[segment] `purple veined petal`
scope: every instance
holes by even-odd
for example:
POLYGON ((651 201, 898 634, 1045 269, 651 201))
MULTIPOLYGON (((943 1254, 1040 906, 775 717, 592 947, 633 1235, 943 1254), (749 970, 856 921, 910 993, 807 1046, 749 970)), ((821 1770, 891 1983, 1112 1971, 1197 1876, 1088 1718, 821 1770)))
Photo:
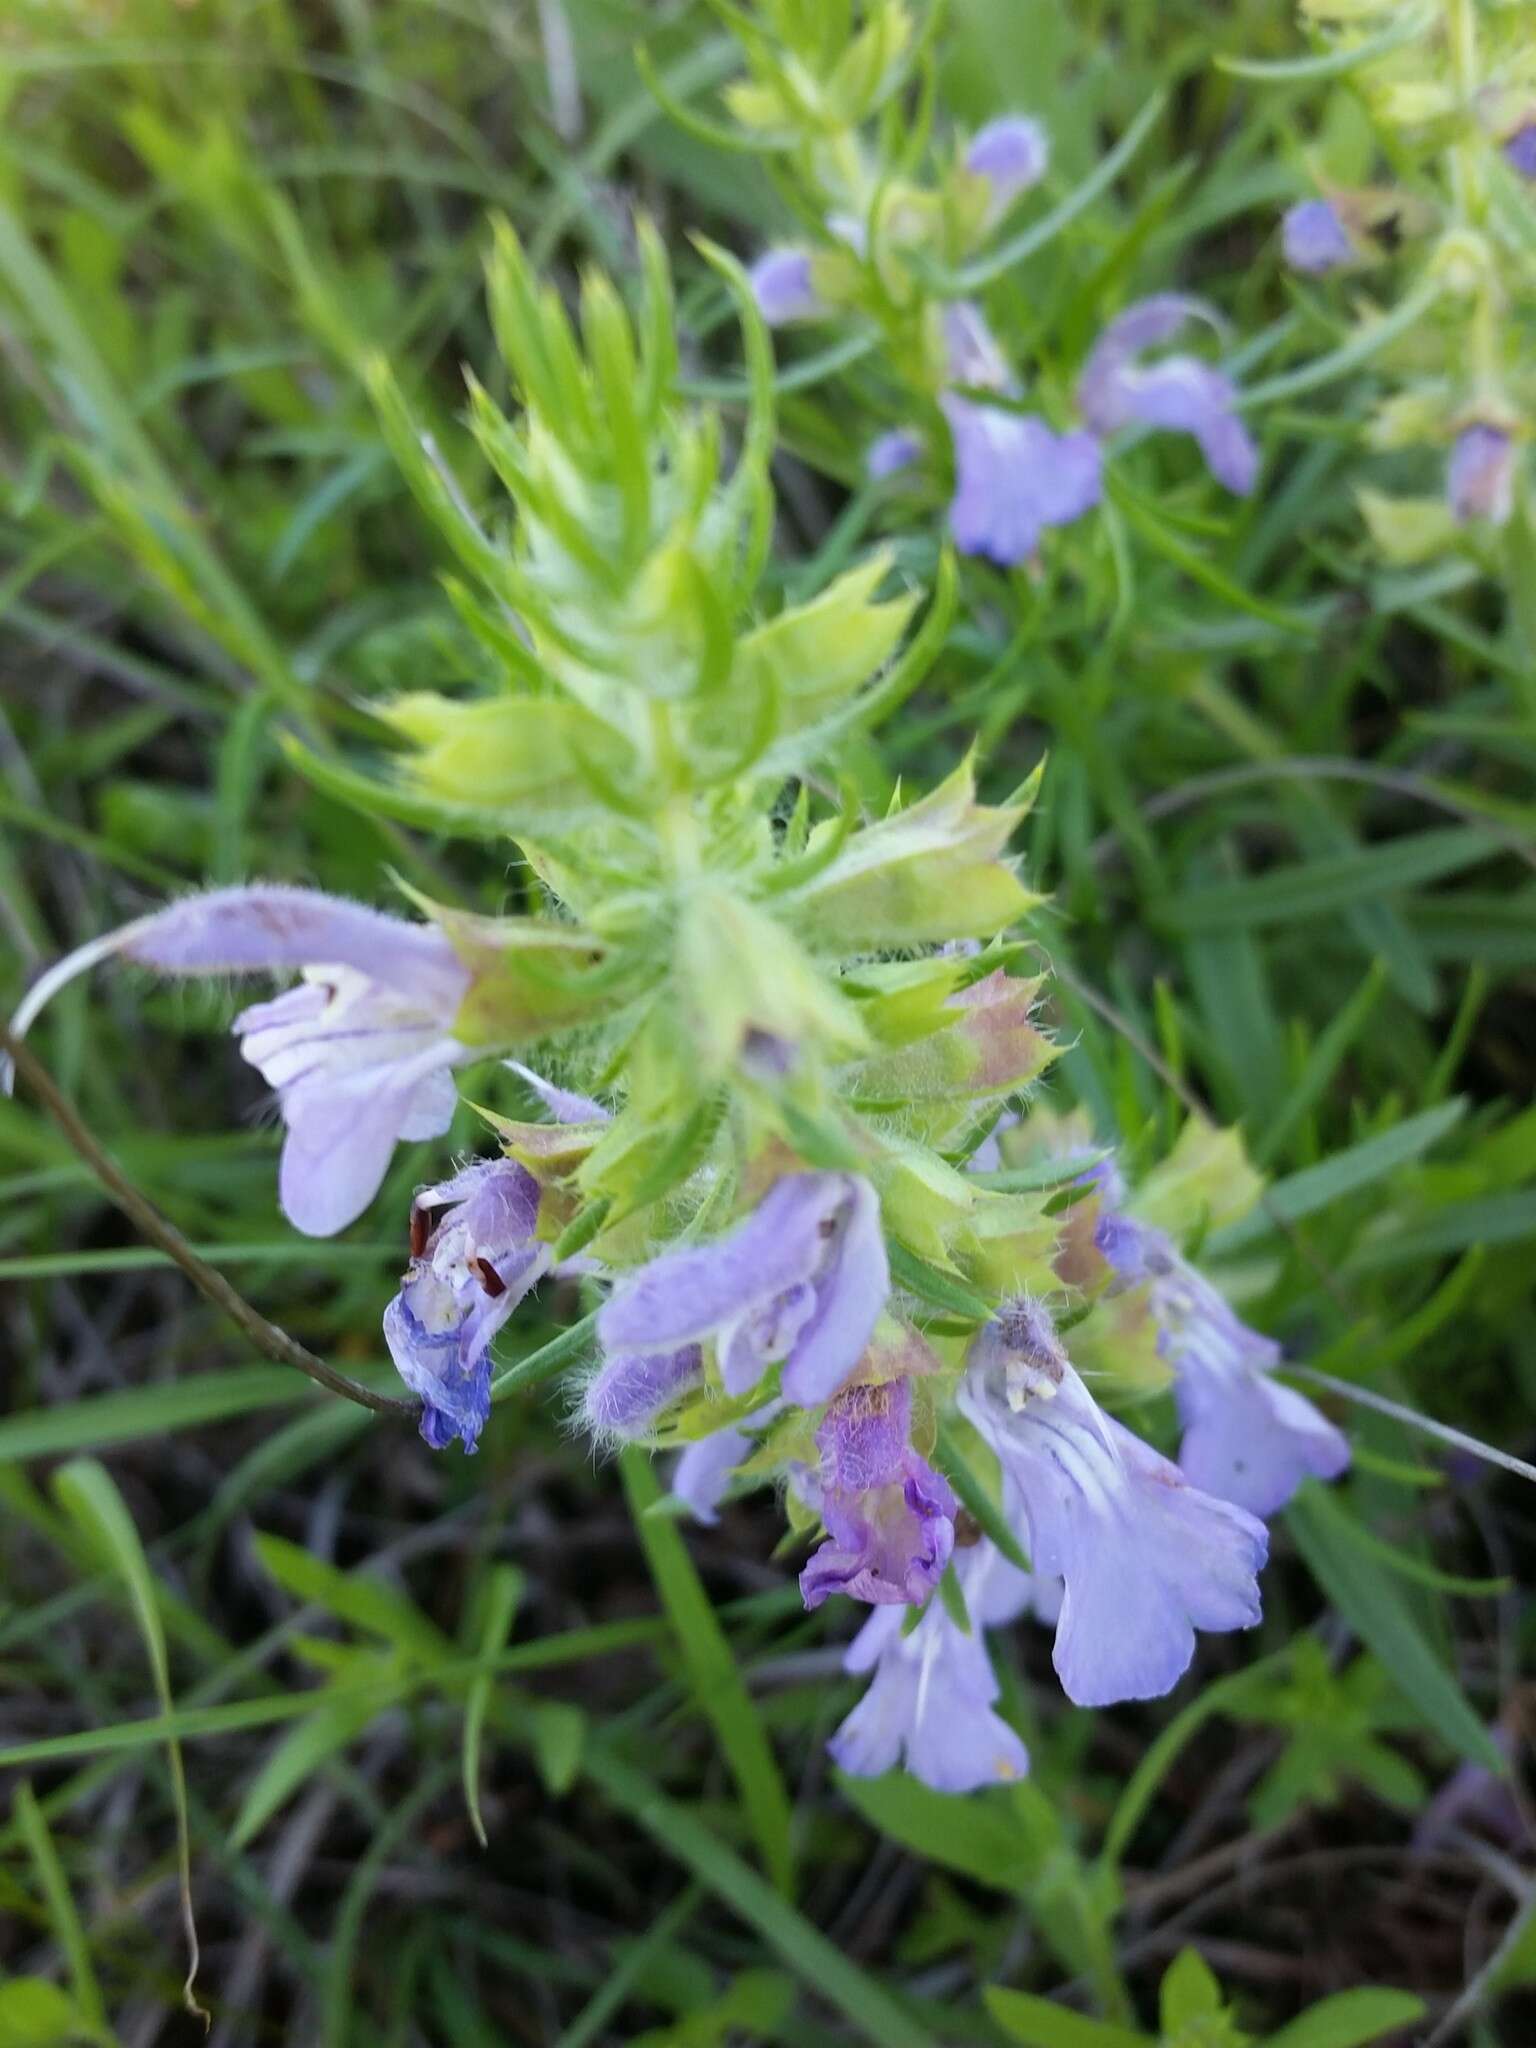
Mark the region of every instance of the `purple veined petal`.
MULTIPOLYGON (((471 977, 440 931, 315 891, 281 885, 248 885, 191 896, 89 941, 49 967, 27 991, 10 1020, 10 1032, 19 1039, 56 991, 106 958, 122 957, 169 974, 214 974, 269 971, 320 964, 341 966, 407 993, 448 1026, 461 1004, 471 977)), ((3 1065, 0 1079, 7 1094, 13 1077, 3 1065)))
POLYGON ((1524 122, 1504 139, 1500 147, 1506 161, 1516 173, 1528 180, 1536 181, 1536 117, 1524 122))
POLYGON ((890 1276, 877 1196, 871 1184, 859 1176, 828 1176, 842 1181, 845 1197, 824 1240, 822 1260, 814 1278, 815 1300, 812 1312, 796 1337, 784 1366, 781 1383, 786 1400, 811 1408, 830 1400, 859 1363, 890 1292, 890 1276))
POLYGON ((780 1411, 782 1404, 773 1400, 745 1417, 740 1424, 729 1424, 688 1445, 677 1459, 672 1472, 671 1491, 686 1504, 695 1521, 709 1527, 718 1523, 718 1509, 733 1474, 756 1447, 756 1436, 780 1411))
POLYGON ((1287 209, 1282 218, 1282 244, 1285 261, 1293 270, 1310 275, 1321 275, 1352 262, 1355 251, 1342 218, 1330 201, 1319 197, 1298 202, 1287 209))
POLYGON ((573 1124, 611 1121, 612 1112, 594 1099, 580 1093, 562 1088, 548 1081, 519 1061, 508 1059, 502 1063, 518 1075, 535 1093, 556 1123, 573 1124))
POLYGON ((1003 567, 1016 567, 1034 555, 1045 527, 1070 524, 1099 503, 1102 489, 1100 448, 1094 436, 1081 430, 1057 435, 1039 419, 947 395, 940 401, 954 444, 956 487, 949 513, 952 534, 961 552, 983 557, 1003 567))
POLYGON ((1257 1577, 1267 1554, 1266 1530, 1251 1514, 1193 1488, 1178 1469, 1101 1411, 1069 1363, 1055 1375, 1035 1366, 1021 1379, 992 1346, 976 1344, 959 1398, 961 1409, 989 1441, 1003 1468, 1006 1512, 1022 1520, 1034 1572, 1064 1582, 1053 1660, 1067 1695, 1082 1706, 1158 1696, 1174 1686, 1192 1659, 1196 1629, 1222 1631, 1251 1626, 1261 1617, 1257 1577))
POLYGON ((845 1388, 829 1405, 817 1432, 821 1510, 829 1535, 802 1572, 799 1585, 809 1610, 836 1592, 874 1604, 920 1605, 935 1588, 953 1550, 956 1503, 948 1484, 910 1447, 911 1381, 901 1379, 845 1388))
POLYGON ((922 438, 913 430, 898 428, 882 433, 868 448, 865 459, 866 474, 873 481, 883 480, 913 465, 920 460, 923 450, 922 438))
POLYGON ((1474 422, 1459 431, 1452 448, 1447 470, 1447 495, 1452 514, 1461 523, 1481 519, 1495 525, 1505 525, 1512 512, 1515 459, 1514 440, 1505 429, 1486 422, 1474 422))
POLYGON ((952 301, 943 307, 941 318, 945 357, 945 376, 949 385, 976 389, 1010 390, 1014 382, 1007 363, 978 306, 969 301, 952 301))
POLYGON ((1028 1754, 1018 1736, 994 1711, 998 1688, 977 1620, 986 1604, 981 1582, 991 1568, 988 1545, 963 1553, 956 1567, 974 1624, 969 1636, 957 1627, 940 1602, 932 1600, 917 1626, 907 1635, 900 1607, 877 1607, 844 1656, 849 1674, 874 1673, 868 1691, 830 1740, 829 1751, 839 1767, 853 1776, 875 1776, 903 1762, 912 1774, 939 1791, 962 1792, 1016 1780, 1028 1772, 1028 1754))
POLYGON ((550 1264, 550 1248, 535 1238, 540 1196, 537 1182, 515 1161, 498 1158, 473 1162, 444 1182, 419 1190, 412 1209, 413 1260, 383 1318, 386 1341, 401 1378, 423 1401, 421 1435, 436 1449, 458 1437, 471 1452, 490 1409, 491 1342, 550 1264), (440 1212, 440 1220, 428 1229, 427 1216, 440 1212))
POLYGON ((1137 360, 1143 350, 1168 339, 1192 318, 1221 323, 1200 300, 1164 293, 1135 304, 1108 326, 1091 351, 1079 382, 1078 397, 1085 421, 1102 438, 1134 423, 1194 435, 1212 473, 1226 488, 1241 496, 1251 490, 1257 474, 1258 452, 1234 410, 1236 395, 1232 383, 1221 371, 1195 358, 1177 354, 1148 365, 1137 360))
POLYGON ((749 1216, 730 1234, 710 1244, 662 1253, 618 1288, 600 1313, 599 1333, 608 1349, 657 1348, 700 1339, 771 1304, 778 1296, 809 1280, 818 1267, 836 1216, 846 1200, 846 1177, 829 1173, 790 1174, 776 1182, 749 1216))
POLYGON ((583 1416, 589 1430, 598 1437, 634 1440, 647 1436, 660 1416, 677 1400, 703 1383, 703 1356, 698 1344, 689 1344, 668 1352, 618 1352, 610 1354, 583 1393, 583 1416))
POLYGON ((814 285, 812 257, 808 251, 791 248, 775 248, 764 252, 751 267, 748 280, 764 322, 771 327, 824 317, 829 309, 814 285))
POLYGON ((1334 1480, 1350 1466, 1349 1440, 1303 1395, 1259 1371, 1247 1370, 1220 1387, 1198 1390, 1192 1380, 1182 1379, 1175 1390, 1184 1431, 1178 1464, 1192 1485, 1264 1519, 1285 1506, 1306 1479, 1334 1480))
POLYGON ((450 1081, 444 1090, 444 1068, 463 1050, 448 1043, 427 1046, 412 1062, 314 1076, 283 1092, 281 1100, 287 1130, 279 1166, 279 1200, 285 1214, 305 1235, 330 1237, 360 1216, 378 1191, 397 1141, 409 1130, 416 1137, 440 1135, 451 1123, 456 1097, 450 1081))
POLYGON ((965 153, 964 167, 990 185, 988 219, 995 221, 1023 194, 1042 179, 1049 165, 1049 140, 1041 123, 1027 116, 1012 115, 994 119, 977 131, 965 153))
POLYGON ((1235 495, 1247 495, 1252 489, 1258 470, 1258 452, 1235 410, 1236 390, 1224 373, 1195 358, 1177 355, 1127 373, 1124 403, 1129 418, 1154 429, 1186 432, 1195 439, 1213 476, 1235 495))

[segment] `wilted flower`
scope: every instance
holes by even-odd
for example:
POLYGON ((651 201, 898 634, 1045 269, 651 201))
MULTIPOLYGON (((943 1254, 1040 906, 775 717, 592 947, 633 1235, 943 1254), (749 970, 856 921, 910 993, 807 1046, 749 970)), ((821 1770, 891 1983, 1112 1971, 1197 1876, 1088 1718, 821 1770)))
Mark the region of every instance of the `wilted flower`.
POLYGON ((1498 526, 1507 522, 1512 511, 1515 449, 1512 437, 1506 429, 1487 422, 1473 422, 1459 432, 1452 448, 1447 471, 1447 495, 1452 513, 1458 521, 1484 520, 1498 526))
POLYGON ((958 1405, 998 1456, 1004 1477, 1005 1510, 1023 1523, 1023 1541, 1036 1572, 1065 1581, 1053 1661, 1069 1698, 1087 1707, 1161 1695, 1171 1689, 1191 1661, 1196 1629, 1225 1631, 1252 1626, 1261 1616, 1256 1575, 1267 1557, 1267 1532, 1247 1511, 1195 1489, 1176 1467, 1099 1409, 1062 1350, 1043 1306, 1021 1300, 1005 1307, 975 1338, 958 1405))
POLYGON ((732 1233, 710 1245, 665 1252, 623 1283, 601 1310, 598 1327, 606 1351, 654 1353, 713 1338, 724 1387, 733 1395, 751 1390, 771 1362, 783 1359, 783 1395, 800 1406, 818 1406, 830 1399, 857 1366, 890 1288, 877 1195, 867 1181, 853 1175, 821 1172, 788 1175, 778 1180, 748 1218, 732 1233))
POLYGON ((1349 1442, 1305 1397, 1272 1377, 1283 1358, 1279 1346, 1243 1323, 1208 1280, 1179 1255, 1163 1234, 1111 1212, 1099 1219, 1094 1242, 1124 1284, 1149 1283, 1151 1312, 1158 1329, 1158 1351, 1175 1374, 1174 1394, 1184 1430, 1179 1463, 1193 1484, 1264 1518, 1286 1505, 1306 1478, 1335 1479, 1349 1466, 1349 1442))
POLYGON ((809 1610, 837 1592, 878 1605, 919 1605, 935 1588, 953 1549, 956 1504, 949 1485, 910 1445, 911 1382, 899 1380, 848 1387, 832 1401, 816 1433, 820 1510, 830 1536, 803 1569, 799 1583, 809 1610))
POLYGON ((477 1161, 444 1183, 420 1190, 411 1206, 412 1260, 398 1292, 385 1311, 383 1327, 390 1354, 403 1381, 422 1398, 421 1435, 434 1448, 444 1448, 457 1437, 471 1453, 490 1411, 491 1341, 550 1263, 550 1249, 535 1238, 541 1192, 534 1178, 511 1159, 477 1161), (446 1211, 433 1228, 427 1220, 438 1208, 446 1211))
POLYGON ((774 248, 766 251, 753 264, 749 273, 749 281, 762 318, 771 327, 823 317, 828 309, 813 281, 813 260, 809 252, 793 248, 774 248))
POLYGON ((1106 328, 1091 351, 1077 389, 1083 415, 1095 432, 1105 437, 1131 424, 1190 433, 1197 441, 1211 474, 1233 493, 1246 494, 1255 483, 1258 452, 1234 410, 1237 394, 1232 381, 1222 372, 1196 357, 1174 353, 1149 364, 1139 360, 1145 351, 1169 339, 1190 319, 1216 320, 1200 301, 1177 294, 1159 294, 1132 305, 1106 328))
POLYGON ((1308 274, 1319 275, 1352 262, 1355 251, 1344 223, 1336 207, 1328 199, 1314 198, 1293 204, 1282 217, 1282 240, 1285 259, 1292 269, 1308 274))
POLYGON ((1019 197, 1043 178, 1049 163, 1049 141, 1041 124, 1029 117, 1016 115, 997 118, 983 126, 974 136, 964 156, 965 169, 988 183, 988 222, 998 220, 1019 197))
MULTIPOLYGON (((1098 504, 1101 493, 1100 450, 1092 434, 1078 430, 1059 435, 1034 415, 982 402, 951 390, 939 400, 952 436, 957 486, 950 507, 950 524, 958 548, 1006 567, 1017 566, 1034 554, 1045 527, 1070 524, 1098 504)), ((945 309, 946 365, 952 385, 993 390, 1007 397, 1015 389, 1004 361, 977 308, 962 301, 945 309)))
POLYGON ((1039 1583, 1007 1562, 990 1542, 982 1541, 957 1553, 955 1568, 972 1628, 968 1634, 935 1597, 915 1627, 907 1632, 901 1607, 878 1607, 847 1649, 843 1667, 851 1674, 873 1673, 866 1695, 830 1739, 829 1750, 838 1767, 855 1776, 876 1776, 900 1764, 935 1790, 958 1793, 1019 1779, 1028 1772, 1028 1754, 1018 1734, 993 1711, 1000 1692, 981 1631, 1017 1618, 1042 1597, 1039 1583))
POLYGON ((474 1055, 451 1032, 472 978, 441 931, 315 891, 278 885, 250 885, 190 897, 80 948, 39 979, 17 1011, 10 1028, 19 1036, 56 989, 104 957, 119 956, 174 975, 301 970, 301 984, 272 1001, 248 1007, 234 1022, 243 1054, 277 1091, 287 1134, 280 1169, 280 1200, 291 1221, 308 1235, 330 1236, 360 1215, 378 1190, 396 1142, 436 1137, 448 1129, 457 1099, 450 1071, 474 1055))

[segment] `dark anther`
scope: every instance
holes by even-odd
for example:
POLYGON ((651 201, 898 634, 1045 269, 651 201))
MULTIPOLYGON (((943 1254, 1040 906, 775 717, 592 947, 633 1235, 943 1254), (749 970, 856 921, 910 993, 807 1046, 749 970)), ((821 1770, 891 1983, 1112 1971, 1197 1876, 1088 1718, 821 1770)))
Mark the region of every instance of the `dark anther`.
POLYGON ((506 1292, 506 1284, 492 1264, 485 1257, 475 1256, 468 1261, 469 1267, 488 1296, 495 1300, 506 1292))
POLYGON ((429 1225, 427 1212, 413 1204, 410 1212, 409 1225, 409 1240, 411 1256, 419 1259, 424 1253, 429 1233, 429 1225))

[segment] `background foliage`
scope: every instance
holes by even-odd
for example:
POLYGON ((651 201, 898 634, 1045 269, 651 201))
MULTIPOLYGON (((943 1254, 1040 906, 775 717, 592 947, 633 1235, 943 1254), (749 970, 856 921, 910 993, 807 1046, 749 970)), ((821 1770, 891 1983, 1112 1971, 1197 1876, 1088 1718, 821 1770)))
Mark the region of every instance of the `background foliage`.
MULTIPOLYGON (((643 1458, 594 1468, 548 1397, 499 1404, 478 1462, 448 1461, 249 1354, 125 1228, 37 1106, 0 1101, 0 1507, 0 2042, 197 2040, 179 1999, 185 1867, 220 2044, 854 2040, 1127 2048, 1135 2040, 1339 2048, 1370 2039, 1528 2039, 1532 1861, 1518 1793, 1465 1775, 1518 1752, 1528 1707, 1530 1499, 1519 1480, 1360 1409, 1356 1477, 1285 1518, 1261 1637, 1211 1641, 1171 1702, 1095 1715, 1033 1703, 1044 1638, 1012 1636, 1005 1692, 1036 1757, 1028 1784, 958 1802, 904 1782, 837 1783, 821 1744, 848 1702, 836 1620, 803 1616, 765 1506, 684 1538, 643 1458)), ((1047 204, 1066 201, 1139 118, 1135 158, 994 290, 1000 332, 1080 348, 1123 297, 1175 283, 1211 296, 1232 319, 1267 466, 1251 501, 1219 504, 1153 446, 1131 452, 1114 509, 1126 547, 1094 544, 1070 580, 1003 579, 976 565, 935 675, 856 768, 868 800, 941 774, 976 740, 992 797, 1050 758, 1024 842, 1071 1050, 1058 1088, 1157 1153, 1195 1095, 1243 1133, 1274 1184, 1268 1208, 1228 1233, 1252 1312, 1323 1369, 1519 1453, 1536 1414, 1533 819, 1535 681, 1516 526, 1507 558, 1383 565, 1357 511, 1377 364, 1310 382, 1305 368, 1346 339, 1338 310, 1281 273, 1275 218, 1308 185, 1305 151, 1359 118, 1284 8, 954 0, 937 46, 946 119, 1035 111, 1054 137, 1047 204)), ((1 908, 7 1000, 41 962, 176 889, 269 874, 377 898, 386 863, 493 911, 517 891, 456 847, 362 818, 291 773, 278 734, 372 739, 370 698, 455 677, 437 548, 411 507, 356 369, 360 345, 382 349, 467 476, 460 365, 496 375, 480 290, 487 210, 503 211, 556 279, 589 255, 630 276, 636 207, 656 218, 680 268, 689 385, 731 407, 745 396, 725 294, 687 235, 751 251, 787 222, 763 166, 683 131, 636 72, 642 41, 672 97, 709 107, 735 46, 708 10, 603 0, 38 3, 0 22, 1 908)), ((321 1354, 369 1377, 413 1168, 338 1245, 291 1236, 271 1203, 274 1138, 223 1050, 226 1003, 104 976, 60 997, 37 1044, 129 1174, 266 1310, 321 1354)), ((913 579, 932 582, 938 531, 860 479, 880 375, 841 338, 807 335, 781 354, 778 580, 806 591, 884 527, 913 579)))

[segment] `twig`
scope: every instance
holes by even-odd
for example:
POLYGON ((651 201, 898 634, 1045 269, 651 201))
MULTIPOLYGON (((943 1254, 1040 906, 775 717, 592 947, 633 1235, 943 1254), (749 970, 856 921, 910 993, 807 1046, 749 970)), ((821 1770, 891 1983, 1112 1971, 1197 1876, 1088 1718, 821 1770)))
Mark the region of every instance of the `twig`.
POLYGON ((234 1323, 264 1357, 299 1371, 326 1389, 376 1413, 415 1418, 419 1411, 417 1402, 379 1394, 332 1367, 258 1312, 131 1183, 95 1139, 72 1104, 27 1045, 0 1026, 0 1051, 9 1059, 107 1193, 140 1234, 162 1250, 210 1303, 234 1323))

